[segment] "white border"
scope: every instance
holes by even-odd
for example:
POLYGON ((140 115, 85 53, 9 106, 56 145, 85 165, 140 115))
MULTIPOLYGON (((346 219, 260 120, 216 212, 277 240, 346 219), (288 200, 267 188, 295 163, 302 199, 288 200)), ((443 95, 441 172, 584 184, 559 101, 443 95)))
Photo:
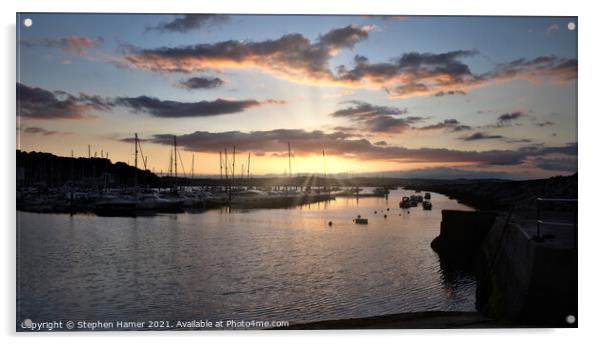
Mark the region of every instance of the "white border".
POLYGON ((293 2, 270 0, 222 0, 213 2, 177 0, 162 1, 126 0, 80 1, 55 0, 22 0, 17 3, 2 2, 3 55, 1 54, 4 80, 0 84, 3 109, 2 124, 2 153, 0 218, 3 222, 2 233, 4 237, 1 292, 3 299, 0 323, 3 337, 10 343, 38 343, 81 344, 84 340, 93 344, 103 344, 108 341, 131 342, 143 337, 150 344, 162 344, 170 340, 202 343, 225 340, 257 344, 286 342, 304 344, 315 341, 364 343, 368 340, 414 343, 465 343, 469 342, 493 344, 523 343, 541 340, 547 344, 564 344, 600 338, 596 331, 600 308, 599 247, 602 242, 602 228, 596 218, 601 204, 597 199, 602 195, 598 176, 602 170, 602 144, 596 140, 602 128, 602 115, 599 110, 600 56, 600 13, 593 2, 561 1, 533 1, 517 0, 489 1, 459 0, 449 1, 423 0, 417 1, 367 0, 363 1, 325 0, 298 0, 293 2), (155 333, 148 332, 73 334, 15 334, 15 187, 15 64, 15 14, 17 12, 81 12, 232 13, 357 14, 450 15, 535 15, 578 16, 579 46, 579 121, 580 251, 580 291, 579 330, 459 330, 419 331, 415 330, 312 332, 301 331, 271 332, 173 332, 155 333))

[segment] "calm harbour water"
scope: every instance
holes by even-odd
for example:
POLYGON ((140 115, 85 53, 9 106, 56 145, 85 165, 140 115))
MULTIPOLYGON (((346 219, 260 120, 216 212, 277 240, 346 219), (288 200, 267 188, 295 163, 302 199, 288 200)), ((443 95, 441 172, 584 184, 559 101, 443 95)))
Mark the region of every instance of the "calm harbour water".
POLYGON ((35 321, 58 320, 132 321, 201 319, 216 320, 278 320, 302 322, 429 310, 474 310, 475 281, 464 275, 441 271, 438 258, 428 244, 438 235, 442 209, 471 209, 444 196, 432 193, 433 211, 423 211, 421 207, 411 209, 409 214, 398 207, 402 195, 411 193, 402 189, 393 191, 389 198, 339 198, 334 201, 295 208, 241 211, 213 210, 201 213, 168 214, 133 218, 80 215, 17 213, 18 255, 17 320, 29 318, 35 321), (369 219, 369 225, 354 225, 351 220, 359 214, 369 219))

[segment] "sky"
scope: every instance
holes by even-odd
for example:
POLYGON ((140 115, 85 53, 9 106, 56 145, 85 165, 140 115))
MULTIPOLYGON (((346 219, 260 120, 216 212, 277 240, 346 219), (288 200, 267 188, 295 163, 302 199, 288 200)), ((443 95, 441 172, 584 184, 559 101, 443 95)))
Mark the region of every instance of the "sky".
POLYGON ((288 144, 291 148, 291 173, 366 174, 428 176, 465 174, 470 177, 539 178, 577 172, 577 18, 567 17, 444 17, 358 16, 67 14, 22 13, 17 15, 17 148, 27 151, 41 151, 63 156, 88 156, 88 144, 92 155, 109 154, 109 159, 134 164, 134 133, 138 133, 147 168, 159 174, 168 172, 174 135, 179 146, 178 171, 198 175, 220 174, 220 153, 228 149, 228 166, 232 165, 232 149, 236 146, 235 172, 256 175, 289 173, 288 144), (29 28, 23 24, 26 18, 33 22, 29 28))

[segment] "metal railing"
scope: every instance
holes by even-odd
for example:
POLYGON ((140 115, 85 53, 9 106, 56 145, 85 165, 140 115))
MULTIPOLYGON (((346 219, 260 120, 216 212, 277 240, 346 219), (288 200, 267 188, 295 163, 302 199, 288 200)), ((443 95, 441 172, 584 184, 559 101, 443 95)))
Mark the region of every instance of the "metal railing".
POLYGON ((575 249, 577 246, 577 223, 578 207, 575 207, 574 216, 574 221, 571 223, 544 221, 541 216, 541 205, 544 203, 573 203, 577 206, 578 199, 558 198, 537 198, 537 232, 535 240, 539 241, 543 241, 543 238, 541 234, 541 225, 547 225, 560 226, 573 227, 573 234, 575 249))

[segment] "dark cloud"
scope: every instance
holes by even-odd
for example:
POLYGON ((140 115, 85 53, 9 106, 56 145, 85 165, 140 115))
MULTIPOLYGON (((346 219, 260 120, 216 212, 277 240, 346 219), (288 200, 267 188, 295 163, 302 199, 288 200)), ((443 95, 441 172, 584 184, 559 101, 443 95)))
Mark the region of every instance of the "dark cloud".
POLYGON ((483 75, 481 78, 485 80, 493 80, 522 79, 536 81, 545 78, 551 78, 560 81, 567 81, 577 79, 577 59, 560 58, 553 56, 541 56, 530 60, 523 58, 515 60, 509 63, 497 65, 494 70, 483 75))
POLYGON ((342 104, 352 104, 352 106, 342 109, 338 110, 331 114, 332 116, 339 117, 346 117, 358 120, 369 118, 372 118, 384 115, 400 115, 405 114, 408 112, 406 108, 402 109, 395 107, 379 106, 364 102, 358 101, 349 101, 342 104))
POLYGON ((359 129, 377 133, 398 133, 408 129, 414 124, 425 119, 421 117, 399 117, 399 115, 406 114, 408 109, 402 109, 395 107, 379 106, 370 104, 365 102, 355 101, 344 102, 352 105, 346 108, 338 110, 330 114, 332 116, 346 118, 359 125, 359 129))
POLYGON ((476 132, 468 136, 463 137, 459 138, 465 141, 469 141, 486 140, 495 139, 503 139, 504 137, 500 135, 493 135, 481 132, 476 132))
POLYGON ((94 38, 90 38, 83 36, 67 36, 69 37, 55 38, 51 38, 35 40, 21 40, 20 42, 23 47, 34 47, 38 46, 47 47, 58 48, 68 52, 82 56, 86 56, 88 54, 88 50, 92 48, 98 48, 104 43, 104 39, 100 36, 94 38))
POLYGON ((506 126, 510 125, 513 121, 527 116, 524 112, 518 111, 517 112, 507 113, 500 115, 497 119, 497 126, 506 126))
POLYGON ((38 134, 46 136, 55 135, 69 134, 68 132, 64 132, 52 130, 48 130, 40 127, 25 127, 21 129, 22 132, 30 134, 38 134))
POLYGON ((229 17, 225 15, 213 14, 188 14, 186 15, 177 15, 172 21, 159 23, 157 26, 149 27, 148 30, 155 30, 163 32, 177 32, 181 33, 197 29, 219 25, 227 21, 229 17))
POLYGON ((530 143, 533 141, 530 139, 521 139, 505 138, 504 141, 508 143, 530 143))
MULTIPOLYGON (((179 145, 187 150, 198 152, 214 153, 236 144, 237 150, 244 151, 274 154, 278 156, 287 153, 289 141, 297 156, 318 155, 325 149, 328 155, 335 155, 364 160, 386 160, 398 162, 425 162, 470 163, 482 165, 517 165, 526 162, 528 158, 552 154, 563 154, 576 155, 576 144, 569 144, 559 147, 546 147, 532 146, 515 150, 465 151, 437 148, 430 148, 410 149, 405 147, 376 145, 365 139, 356 139, 353 135, 342 132, 327 133, 320 131, 307 131, 300 129, 275 129, 277 130, 246 132, 235 131, 218 133, 199 131, 177 136, 179 145)), ((147 139, 151 142, 166 145, 173 145, 173 134, 159 134, 147 139)))
POLYGON ((267 40, 258 42, 233 40, 219 42, 212 44, 202 44, 169 48, 147 49, 136 49, 132 47, 123 47, 127 51, 124 57, 124 63, 133 67, 157 71, 180 72, 190 72, 216 68, 243 68, 254 67, 289 79, 302 80, 314 82, 332 80, 333 76, 328 67, 328 63, 331 57, 337 54, 339 49, 350 49, 358 42, 367 38, 368 34, 372 27, 351 25, 346 27, 333 30, 322 35, 313 43, 301 34, 297 33, 286 34, 275 40, 267 40))
POLYGON ((567 172, 577 172, 577 156, 571 157, 539 157, 534 160, 535 166, 541 169, 547 170, 567 172))
POLYGON ((91 96, 81 92, 79 95, 74 95, 61 91, 50 91, 36 87, 30 87, 21 83, 16 83, 17 107, 17 115, 24 117, 40 119, 79 119, 89 117, 91 111, 103 111, 108 110, 112 107, 106 100, 98 96, 91 96))
POLYGON ((219 99, 212 101, 186 102, 171 101, 145 96, 140 96, 131 98, 123 97, 115 99, 115 105, 127 107, 135 112, 144 112, 159 117, 177 118, 182 117, 203 117, 237 113, 241 112, 249 108, 257 107, 266 104, 282 104, 284 101, 270 100, 263 102, 255 100, 229 100, 219 99))
POLYGON ((388 145, 386 141, 382 140, 384 141, 378 141, 374 143, 374 145, 379 146, 386 146, 388 145))
POLYGON ((474 82, 476 78, 471 72, 468 66, 460 61, 461 58, 469 57, 478 53, 473 50, 459 50, 440 54, 412 52, 405 54, 389 63, 370 63, 366 57, 360 56, 355 56, 353 68, 348 69, 344 66, 338 66, 336 79, 348 82, 365 82, 385 86, 389 95, 397 97, 426 94, 437 94, 438 92, 463 91, 455 86, 464 87, 464 84, 474 82))
POLYGON ((445 119, 444 121, 431 125, 420 127, 414 128, 420 130, 438 130, 443 129, 453 131, 455 132, 472 129, 471 126, 461 124, 458 120, 454 119, 445 119))
POLYGON ((202 117, 238 113, 250 108, 273 104, 285 104, 285 101, 270 99, 262 101, 252 100, 231 100, 219 99, 211 101, 187 102, 164 100, 148 96, 105 98, 81 93, 76 96, 63 91, 50 91, 17 83, 17 99, 18 115, 25 117, 43 119, 77 119, 89 117, 89 111, 108 111, 118 106, 128 108, 135 112, 144 112, 154 116, 174 118, 183 117, 202 117))
POLYGON ((188 89, 212 89, 217 88, 223 85, 225 83, 222 79, 215 77, 216 78, 198 77, 193 77, 186 80, 182 81, 178 83, 179 86, 188 89))
POLYGON ((379 116, 363 122, 365 129, 371 132, 382 133, 399 133, 411 128, 412 125, 425 119, 421 117, 413 117, 397 118, 390 116, 379 116))
POLYGON ((466 95, 466 92, 459 90, 451 90, 449 91, 440 91, 434 94, 435 97, 439 97, 449 95, 466 95))
POLYGON ((542 127, 555 125, 555 123, 550 121, 543 121, 545 122, 540 122, 536 124, 537 126, 542 127))
POLYGON ((568 143, 564 146, 556 147, 544 147, 542 144, 536 145, 537 144, 526 146, 520 149, 521 152, 533 153, 536 152, 541 155, 554 155, 554 154, 570 156, 577 156, 577 143, 568 143))
POLYGON ((328 49, 353 48, 356 43, 367 38, 369 29, 368 27, 361 27, 353 25, 350 25, 345 27, 332 30, 321 36, 319 38, 317 47, 321 49, 325 48, 328 49))

